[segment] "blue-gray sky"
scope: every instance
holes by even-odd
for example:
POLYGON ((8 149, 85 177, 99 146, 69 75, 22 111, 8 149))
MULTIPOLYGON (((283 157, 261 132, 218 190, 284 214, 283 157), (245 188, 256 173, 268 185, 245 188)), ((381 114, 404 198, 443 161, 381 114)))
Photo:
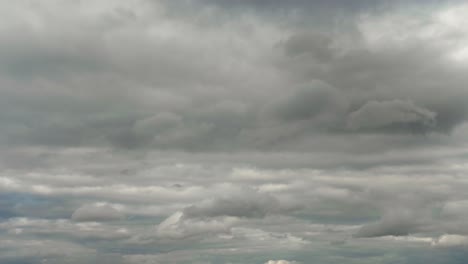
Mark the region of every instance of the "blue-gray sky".
POLYGON ((448 264, 463 263, 468 255, 468 182, 465 178, 468 171, 468 18, 468 4, 464 1, 376 1, 182 0, 90 0, 14 1, 0 0, 0 259, 0 263, 62 264, 119 263, 301 264, 370 263, 425 263, 448 264))

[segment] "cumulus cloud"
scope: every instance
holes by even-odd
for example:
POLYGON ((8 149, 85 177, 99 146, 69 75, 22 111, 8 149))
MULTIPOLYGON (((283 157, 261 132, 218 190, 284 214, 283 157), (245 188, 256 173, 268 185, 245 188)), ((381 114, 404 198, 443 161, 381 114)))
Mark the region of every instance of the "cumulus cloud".
POLYGON ((91 222, 89 221, 99 222, 106 221, 121 220, 125 217, 123 213, 111 206, 106 204, 91 204, 89 205, 84 205, 79 208, 72 214, 71 219, 78 222, 91 222))

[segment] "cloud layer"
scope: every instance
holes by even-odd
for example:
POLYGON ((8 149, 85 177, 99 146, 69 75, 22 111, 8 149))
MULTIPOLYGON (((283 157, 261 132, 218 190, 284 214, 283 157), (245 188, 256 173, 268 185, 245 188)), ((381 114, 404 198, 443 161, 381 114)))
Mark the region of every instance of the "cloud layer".
POLYGON ((287 1, 188 1, 144 0, 58 1, 0 1, 0 195, 0 263, 126 263, 265 263, 269 264, 314 263, 457 263, 467 257, 468 226, 466 222, 468 203, 466 175, 468 102, 467 4, 462 1, 287 1))

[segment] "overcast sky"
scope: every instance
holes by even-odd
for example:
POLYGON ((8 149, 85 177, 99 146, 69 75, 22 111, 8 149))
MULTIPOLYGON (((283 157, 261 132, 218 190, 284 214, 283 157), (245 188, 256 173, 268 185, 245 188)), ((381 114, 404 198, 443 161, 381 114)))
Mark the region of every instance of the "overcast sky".
POLYGON ((468 257, 468 4, 464 1, 304 0, 46 0, 0 0, 0 263, 5 264, 310 264, 419 264, 462 264, 468 257))

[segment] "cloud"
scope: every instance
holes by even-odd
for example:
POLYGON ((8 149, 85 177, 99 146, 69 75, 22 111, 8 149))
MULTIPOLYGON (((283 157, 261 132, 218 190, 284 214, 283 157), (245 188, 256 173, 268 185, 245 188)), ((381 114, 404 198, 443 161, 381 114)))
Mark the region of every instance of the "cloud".
POLYGON ((332 50, 332 38, 326 34, 320 33, 304 33, 291 36, 284 44, 284 47, 286 54, 293 57, 306 54, 310 55, 314 59, 320 62, 325 62, 331 60, 335 53, 332 50))
POLYGON ((105 221, 122 220, 125 216, 119 211, 113 207, 109 205, 103 204, 105 205, 99 205, 94 204, 90 205, 84 205, 79 208, 72 214, 71 219, 78 222, 98 222, 105 221))
POLYGON ((298 263, 294 261, 280 260, 270 260, 264 263, 267 264, 289 264, 298 263))
POLYGON ((79 244, 67 241, 60 241, 49 239, 5 239, 2 239, 2 241, 0 248, 4 253, 0 256, 0 260, 4 263, 40 263, 45 259, 52 259, 50 260, 63 259, 72 256, 89 256, 96 255, 96 250, 90 249, 79 244))
POLYGON ((464 247, 468 246, 468 237, 460 235, 450 234, 446 234, 441 236, 437 239, 433 240, 432 245, 436 247, 443 247, 441 248, 448 247, 464 247))
MULTIPOLYGON (((146 151, 150 149, 167 150, 211 151, 293 149, 310 152, 316 148, 303 141, 321 141, 337 132, 341 138, 343 129, 350 128, 355 133, 367 133, 371 130, 385 131, 389 138, 396 135, 395 131, 427 131, 448 132, 465 121, 467 116, 464 66, 459 62, 447 62, 445 56, 458 50, 455 38, 465 41, 464 31, 452 25, 450 21, 464 21, 460 15, 463 5, 426 13, 430 20, 418 20, 406 13, 390 12, 385 16, 377 16, 368 10, 364 14, 345 16, 346 24, 330 25, 307 27, 311 22, 298 14, 297 20, 305 19, 301 28, 290 16, 284 26, 278 24, 274 16, 262 13, 250 5, 244 6, 254 12, 233 13, 241 18, 234 23, 218 4, 205 1, 181 4, 145 1, 138 4, 116 1, 109 4, 114 12, 95 4, 95 12, 87 13, 88 3, 68 3, 58 7, 43 2, 36 10, 24 3, 15 3, 5 15, 7 22, 0 36, 8 45, 0 55, 7 62, 2 72, 2 119, 6 123, 0 131, 0 143, 17 146, 76 147, 95 146, 146 151), (397 17, 413 28, 414 35, 402 34, 397 17), (28 9, 41 22, 37 25, 27 19, 28 9), (374 29, 377 24, 389 29, 385 35, 374 29), (198 8, 200 18, 186 11, 198 8), (59 8, 70 10, 67 16, 60 15, 59 8), (387 46, 392 41, 401 45, 387 46), (36 31, 39 24, 43 31, 36 31)), ((292 12, 294 8, 273 1, 267 5, 288 7, 285 12, 292 12)), ((302 7, 321 6, 325 3, 307 3, 299 1, 302 7)))
POLYGON ((466 200, 459 200, 457 201, 450 201, 445 204, 442 209, 442 214, 448 216, 453 216, 458 217, 463 216, 467 214, 468 205, 468 201, 466 200))
POLYGON ((371 237, 394 236, 406 236, 412 233, 418 232, 424 224, 414 213, 409 210, 401 209, 396 210, 392 210, 386 213, 378 222, 364 225, 359 229, 355 235, 355 237, 371 237))
POLYGON ((101 223, 89 222, 81 222, 77 223, 65 219, 49 220, 45 219, 23 218, 12 218, 7 221, 0 224, 0 229, 5 230, 8 234, 12 234, 26 236, 30 235, 38 237, 57 236, 62 236, 70 238, 74 240, 89 241, 96 241, 128 239, 132 236, 131 231, 124 227, 108 226, 101 223))
POLYGON ((204 200, 200 202, 186 207, 170 216, 158 225, 157 230, 157 234, 162 237, 183 238, 198 235, 207 235, 215 233, 230 233, 233 226, 238 223, 245 220, 262 218, 272 214, 280 214, 296 210, 300 207, 295 204, 282 203, 272 195, 261 193, 245 188, 234 188, 230 193, 211 199, 204 200))
POLYGON ((217 218, 199 219, 188 218, 181 212, 176 212, 160 223, 157 227, 156 233, 158 237, 165 238, 180 239, 189 238, 195 236, 204 236, 221 233, 229 233, 231 228, 236 221, 237 223, 237 219, 228 217, 217 218))
POLYGON ((467 259, 463 251, 467 234, 468 185, 463 176, 467 174, 468 118, 467 4, 462 1, 350 1, 332 0, 252 1, 85 0, 70 1, 0 1, 0 161, 0 211, 0 263, 142 263, 263 263, 269 259, 295 259, 304 263, 428 263, 449 263, 467 259), (431 240, 437 249, 429 247, 431 240))
POLYGON ((301 88, 299 88, 297 92, 276 106, 276 115, 287 122, 305 120, 313 121, 315 119, 323 119, 328 118, 332 120, 347 110, 347 101, 341 97, 336 89, 328 84, 321 81, 313 81, 301 88))
POLYGON ((269 213, 273 213, 282 209, 278 200, 271 195, 256 193, 256 192, 248 190, 241 190, 236 193, 213 199, 204 201, 198 204, 187 207, 183 211, 185 216, 194 218, 213 217, 224 216, 254 218, 259 217, 263 217, 269 213))
POLYGON ((391 101, 370 101, 354 112, 350 113, 347 124, 349 128, 353 130, 387 128, 394 126, 399 127, 399 126, 411 128, 414 127, 416 131, 420 130, 423 131, 433 128, 435 126, 436 118, 436 113, 424 108, 416 106, 412 101, 393 100, 391 101))

